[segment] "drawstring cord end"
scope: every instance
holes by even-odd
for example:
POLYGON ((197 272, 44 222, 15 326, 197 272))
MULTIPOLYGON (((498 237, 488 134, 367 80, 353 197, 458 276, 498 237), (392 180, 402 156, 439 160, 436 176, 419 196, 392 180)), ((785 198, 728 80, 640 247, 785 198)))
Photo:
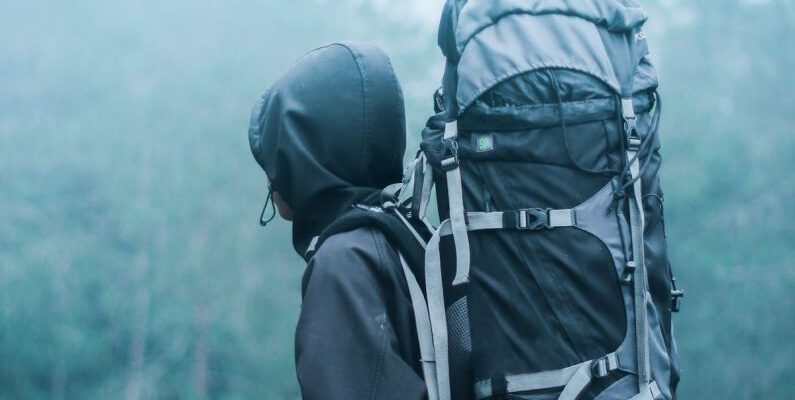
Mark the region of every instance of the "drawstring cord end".
POLYGON ((275 217, 276 212, 276 208, 272 198, 273 196, 273 192, 271 184, 269 182, 268 187, 268 194, 264 205, 262 209, 261 214, 259 218, 259 222, 260 226, 265 227, 271 222, 272 222, 275 217), (265 217, 266 211, 269 205, 270 205, 272 209, 271 214, 267 219, 265 217))

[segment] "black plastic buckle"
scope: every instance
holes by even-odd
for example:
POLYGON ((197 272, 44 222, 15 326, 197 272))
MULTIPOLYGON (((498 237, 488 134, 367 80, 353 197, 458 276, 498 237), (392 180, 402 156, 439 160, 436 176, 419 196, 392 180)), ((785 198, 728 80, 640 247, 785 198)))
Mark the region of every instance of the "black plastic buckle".
POLYGON ((458 143, 456 139, 452 138, 453 139, 442 139, 442 155, 441 168, 444 172, 448 172, 455 169, 459 167, 458 147, 458 143))
POLYGON ((434 104, 434 110, 436 114, 440 113, 445 110, 444 89, 441 87, 435 91, 433 96, 434 104))
POLYGON ((607 377, 617 366, 610 365, 610 359, 607 357, 605 357, 594 361, 591 365, 591 376, 598 379, 607 377))
POLYGON ((679 312, 681 307, 681 301, 684 296, 684 290, 678 289, 676 283, 676 278, 672 277, 671 281, 672 285, 671 296, 672 301, 671 310, 673 312, 679 312))
POLYGON ((627 137, 635 136, 637 132, 637 119, 634 117, 624 117, 623 119, 624 131, 627 135, 627 137))
POLYGON ((633 104, 632 99, 622 99, 621 104, 622 111, 622 116, 624 124, 624 130, 628 138, 636 135, 637 131, 637 117, 635 113, 633 104))
POLYGON ((531 209, 526 209, 518 210, 516 218, 516 228, 519 230, 536 230, 550 227, 549 222, 549 209, 533 208, 531 209))
POLYGON ((505 375, 501 374, 495 374, 490 379, 492 394, 495 398, 499 398, 508 394, 508 383, 505 375))

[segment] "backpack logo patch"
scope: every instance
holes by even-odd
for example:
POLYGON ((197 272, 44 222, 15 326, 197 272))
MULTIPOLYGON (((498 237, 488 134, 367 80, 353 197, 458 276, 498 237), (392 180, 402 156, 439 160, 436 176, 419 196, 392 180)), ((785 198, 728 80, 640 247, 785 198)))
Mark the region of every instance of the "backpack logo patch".
POLYGON ((477 153, 488 152, 494 150, 494 142, 492 134, 487 134, 483 135, 475 135, 475 148, 477 153))

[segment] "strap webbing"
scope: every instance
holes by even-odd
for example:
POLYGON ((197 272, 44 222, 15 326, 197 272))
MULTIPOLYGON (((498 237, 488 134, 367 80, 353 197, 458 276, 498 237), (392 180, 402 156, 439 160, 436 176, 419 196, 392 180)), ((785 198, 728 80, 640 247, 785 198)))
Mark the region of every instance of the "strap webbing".
POLYGON ((558 399, 559 400, 575 400, 579 395, 590 383, 592 378, 591 373, 591 366, 590 363, 583 365, 578 369, 564 388, 558 399))
MULTIPOLYGON (((454 165, 446 170, 450 221, 454 239, 456 258, 456 274, 452 285, 458 285, 468 282, 469 278, 469 273, 470 251, 467 232, 464 206, 463 201, 463 193, 460 167, 457 165, 458 161, 457 154, 451 154, 451 159, 443 160, 443 164, 454 165)), ((458 133, 457 122, 453 121, 446 124, 443 137, 443 141, 453 142, 457 140, 458 133)), ((454 144, 453 151, 457 152, 456 148, 457 144, 454 144)))
POLYGON ((638 146, 632 146, 633 141, 638 139, 631 136, 635 134, 635 115, 631 99, 626 99, 622 101, 623 114, 627 128, 628 140, 630 144, 627 151, 627 160, 630 164, 630 177, 634 180, 632 198, 629 205, 631 239, 633 260, 636 266, 634 277, 634 301, 636 348, 638 360, 638 381, 640 390, 648 386, 650 381, 649 349, 648 338, 647 293, 648 287, 643 233, 644 231, 644 212, 642 202, 642 180, 639 176, 640 166, 640 158, 638 154, 638 146))
MULTIPOLYGON (((604 374, 619 368, 618 357, 616 353, 612 353, 597 361, 588 361, 558 370, 546 371, 535 373, 505 376, 507 384, 507 393, 513 393, 540 390, 561 387, 565 387, 558 400, 574 400, 590 383, 593 377, 592 370, 598 364, 604 374)), ((477 382, 474 387, 476 399, 480 400, 494 395, 492 381, 487 379, 477 382)))
POLYGON ((650 384, 641 389, 640 393, 632 397, 630 400, 664 400, 664 397, 656 382, 651 382, 650 384))
POLYGON ((431 166, 423 152, 421 158, 422 168, 422 186, 419 207, 419 220, 425 220, 433 186, 433 174, 431 166))
POLYGON ((450 400, 451 396, 450 391, 448 354, 448 335, 441 268, 440 245, 441 232, 446 229, 450 229, 450 220, 445 220, 436 231, 427 245, 425 255, 425 280, 429 314, 435 355, 438 396, 438 400, 450 400))
POLYGON ((429 315, 424 296, 416 278, 406 262, 402 254, 400 254, 400 259, 404 274, 406 278, 414 313, 420 350, 423 373, 428 393, 428 400, 438 400, 438 385, 437 380, 433 339, 429 315))
MULTIPOLYGON (((527 229, 517 225, 515 220, 518 213, 527 210, 516 210, 514 211, 486 212, 474 212, 466 213, 466 217, 468 221, 466 227, 467 231, 491 230, 512 229, 527 229)), ((571 227, 576 226, 576 217, 574 209, 554 209, 545 211, 548 216, 548 223, 543 227, 548 229, 562 227, 571 227)), ((453 233, 452 229, 448 224, 441 232, 441 236, 448 236, 453 233)))
POLYGON ((569 209, 562 209, 558 210, 549 210, 549 228, 564 227, 568 227, 575 226, 576 224, 575 214, 573 210, 569 209))
POLYGON ((306 259, 307 258, 311 258, 314 254, 315 253, 319 238, 319 236, 314 236, 311 240, 309 245, 307 249, 304 254, 306 259))
POLYGON ((396 209, 392 209, 393 213, 397 216, 406 227, 422 248, 425 250, 426 244, 422 237, 406 218, 396 209))

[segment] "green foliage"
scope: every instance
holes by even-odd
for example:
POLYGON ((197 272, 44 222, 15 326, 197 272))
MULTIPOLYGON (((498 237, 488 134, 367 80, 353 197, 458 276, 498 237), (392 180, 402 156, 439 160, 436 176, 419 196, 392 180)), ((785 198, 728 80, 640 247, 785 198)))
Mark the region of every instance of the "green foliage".
MULTIPOLYGON (((305 51, 337 39, 364 39, 381 45, 391 55, 406 92, 411 150, 431 109, 431 95, 441 75, 441 58, 435 47, 435 17, 413 12, 415 2, 401 2, 396 12, 385 1, 230 1, 184 2, 79 0, 61 3, 38 0, 0 1, 0 319, 0 399, 295 399, 299 396, 293 368, 292 334, 300 305, 300 280, 303 264, 291 248, 289 223, 279 222, 262 231, 255 222, 265 194, 264 176, 250 156, 246 134, 250 107, 267 85, 305 51)), ((662 78, 665 107, 662 132, 667 225, 674 269, 687 292, 683 311, 675 320, 684 371, 681 399, 794 398, 795 267, 790 257, 795 239, 791 198, 795 197, 795 144, 791 68, 795 63, 795 49, 791 45, 795 7, 789 0, 749 1, 652 1, 649 34, 662 78)))

